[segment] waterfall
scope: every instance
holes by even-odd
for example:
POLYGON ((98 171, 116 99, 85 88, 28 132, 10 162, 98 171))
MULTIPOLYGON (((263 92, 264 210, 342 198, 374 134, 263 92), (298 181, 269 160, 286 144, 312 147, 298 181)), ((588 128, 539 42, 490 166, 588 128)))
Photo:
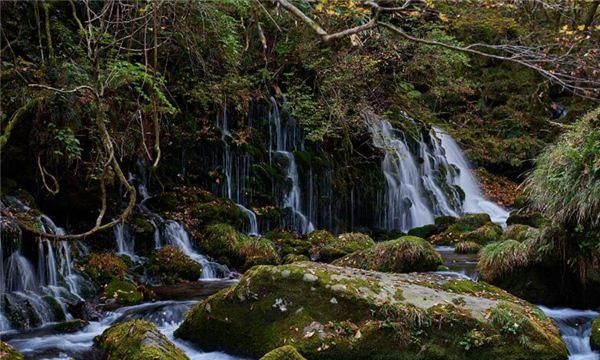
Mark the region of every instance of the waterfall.
POLYGON ((284 124, 281 118, 281 114, 277 103, 275 99, 271 97, 271 108, 269 112, 269 119, 270 125, 269 129, 270 141, 269 139, 270 159, 274 153, 282 157, 286 160, 286 177, 291 184, 289 191, 283 197, 282 204, 283 208, 289 208, 292 212, 292 217, 291 222, 288 227, 297 231, 302 234, 309 233, 315 229, 311 221, 304 213, 302 209, 302 201, 297 166, 293 150, 302 149, 303 141, 298 128, 295 122, 290 116, 284 124), (273 129, 275 134, 275 139, 273 139, 273 129), (275 144, 275 150, 272 149, 275 144))
POLYGON ((509 214, 506 210, 494 203, 488 200, 483 196, 479 185, 472 172, 468 162, 455 140, 443 130, 433 127, 438 136, 445 151, 448 162, 456 166, 460 170, 457 176, 454 183, 462 188, 465 195, 464 206, 464 211, 470 213, 488 213, 494 223, 505 224, 509 214))
MULTIPOLYGON (((135 255, 135 239, 133 235, 129 226, 120 222, 119 224, 115 225, 113 229, 116 241, 117 247, 117 254, 121 255, 125 255, 136 262, 139 261, 139 257, 135 255)), ((153 227, 156 229, 156 226, 153 227)))
POLYGON ((235 158, 237 161, 235 180, 234 178, 233 159, 230 148, 229 139, 231 136, 229 129, 227 113, 227 109, 224 108, 221 119, 217 118, 217 125, 221 132, 221 140, 223 144, 223 169, 225 177, 224 188, 224 194, 227 199, 234 201, 239 209, 243 212, 247 219, 249 228, 246 234, 258 237, 259 234, 257 218, 255 213, 242 204, 242 199, 246 188, 244 183, 249 176, 249 170, 250 160, 248 155, 241 155, 235 158))
MULTIPOLYGON (((386 229, 407 231, 412 228, 432 223, 435 217, 441 215, 459 216, 464 213, 488 213, 494 222, 504 223, 509 214, 504 209, 484 198, 466 160, 456 143, 450 136, 435 128, 426 133, 426 138, 421 130, 418 139, 413 141, 417 151, 412 150, 405 133, 394 129, 387 120, 366 112, 365 119, 372 135, 373 145, 385 152, 381 165, 386 184, 384 199, 385 205, 381 220, 381 226, 386 229), (464 201, 462 197, 459 187, 464 194, 464 201)), ((418 124, 406 115, 407 121, 419 128, 418 124)))
POLYGON ((553 319, 559 328, 560 332, 569 352, 569 360, 600 360, 600 353, 592 351, 590 344, 590 337, 592 329, 592 322, 600 313, 590 310, 578 310, 565 308, 559 309, 552 309, 541 306, 538 307, 548 316, 553 319))

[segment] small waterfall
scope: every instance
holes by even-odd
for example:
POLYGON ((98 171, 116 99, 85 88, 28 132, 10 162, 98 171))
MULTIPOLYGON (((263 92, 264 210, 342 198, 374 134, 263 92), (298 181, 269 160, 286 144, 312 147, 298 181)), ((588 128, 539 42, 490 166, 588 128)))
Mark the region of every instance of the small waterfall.
POLYGON ((164 239, 166 243, 180 249, 183 252, 192 259, 201 264, 203 269, 202 274, 202 279, 210 279, 223 278, 229 276, 229 270, 224 266, 214 262, 209 261, 206 257, 200 254, 194 250, 190 241, 188 234, 180 223, 172 220, 167 220, 164 225, 164 239))
POLYGON ((225 107, 221 117, 217 119, 217 125, 222 134, 221 138, 224 147, 223 154, 223 169, 225 177, 224 188, 224 194, 226 198, 235 202, 237 206, 245 215, 248 221, 248 227, 247 235, 258 236, 259 234, 257 218, 255 213, 242 204, 242 199, 246 188, 244 183, 249 176, 250 159, 248 155, 242 155, 235 157, 237 161, 235 180, 234 178, 233 159, 229 142, 231 135, 228 123, 227 110, 225 107))
POLYGON ((454 183, 462 188, 465 194, 465 198, 463 207, 465 212, 470 213, 488 213, 493 221, 500 224, 505 224, 509 214, 506 210, 494 203, 488 200, 483 196, 479 185, 471 170, 468 160, 466 159, 456 141, 449 135, 441 129, 433 128, 441 141, 442 146, 445 150, 446 155, 448 162, 456 166, 459 170, 458 175, 454 180, 454 183))
POLYGON ((129 226, 122 223, 120 223, 114 226, 114 233, 116 241, 117 247, 117 254, 121 255, 125 255, 134 261, 138 261, 139 259, 135 254, 135 249, 134 251, 135 243, 135 239, 133 235, 129 226))
POLYGON ((277 154, 285 159, 287 163, 286 176, 291 183, 291 187, 288 192, 284 195, 282 204, 284 208, 289 208, 293 212, 291 222, 288 227, 297 231, 302 234, 309 233, 315 229, 311 221, 304 213, 302 209, 302 201, 297 166, 295 157, 292 151, 302 149, 303 145, 303 141, 298 128, 295 122, 290 116, 286 122, 282 122, 281 115, 278 105, 275 99, 271 97, 271 108, 269 112, 270 127, 269 130, 270 139, 269 146, 271 159, 273 154, 277 154), (275 138, 273 142, 273 129, 275 134, 275 138), (275 150, 272 149, 275 144, 275 150))
POLYGON ((552 309, 541 306, 538 307, 548 316, 553 319, 559 328, 560 332, 569 352, 569 360, 600 360, 600 353, 592 351, 590 344, 590 338, 593 321, 600 313, 590 310, 580 310, 564 308, 560 309, 552 309))
MULTIPOLYGON (((412 228, 432 223, 435 217, 441 215, 459 216, 464 213, 488 213, 494 222, 504 223, 509 215, 506 211, 492 202, 484 198, 465 158, 456 143, 450 136, 435 128, 426 133, 420 132, 419 138, 413 141, 416 151, 412 149, 405 133, 394 129, 388 121, 368 112, 365 119, 372 135, 374 146, 384 151, 384 157, 381 166, 386 183, 384 198, 385 207, 381 219, 381 226, 386 229, 407 231, 412 228), (465 195, 463 200, 459 187, 465 195)), ((406 115, 407 121, 419 128, 418 124, 406 115)))

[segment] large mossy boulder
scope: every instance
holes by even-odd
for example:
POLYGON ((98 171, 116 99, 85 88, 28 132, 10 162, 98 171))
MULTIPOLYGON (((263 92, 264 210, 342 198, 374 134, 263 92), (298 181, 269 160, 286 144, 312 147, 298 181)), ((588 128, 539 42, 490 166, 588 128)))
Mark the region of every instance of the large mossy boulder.
POLYGON ((137 284, 127 280, 114 279, 104 287, 103 295, 107 300, 107 302, 115 303, 125 305, 137 304, 143 301, 144 297, 143 291, 139 288, 137 284))
POLYGON ((520 224, 526 225, 537 228, 540 228, 549 223, 540 212, 534 211, 526 208, 522 208, 511 212, 507 220, 507 225, 520 224))
POLYGON ((148 274, 158 279, 165 284, 173 284, 185 281, 194 281, 200 278, 202 271, 202 266, 188 256, 181 250, 172 246, 168 245, 156 251, 151 258, 147 268, 148 274))
POLYGON ((324 262, 330 262, 343 256, 356 251, 367 249, 373 246, 375 243, 371 237, 365 234, 359 233, 343 233, 336 237, 327 231, 325 230, 317 230, 312 232, 308 235, 308 239, 311 245, 310 252, 311 259, 324 262))
POLYGON ((308 256, 311 243, 307 239, 299 237, 293 233, 283 230, 271 230, 263 236, 272 242, 280 256, 284 258, 289 255, 303 256, 304 255, 308 256))
POLYGON ((25 357, 9 345, 6 343, 0 340, 0 359, 7 360, 23 360, 25 357))
POLYGON ((259 357, 271 350, 292 343, 300 353, 308 359, 368 359, 525 360, 564 360, 567 356, 567 350, 554 323, 534 306, 490 285, 433 273, 397 274, 376 272, 311 262, 303 262, 278 266, 257 266, 246 272, 237 285, 219 292, 193 307, 174 335, 196 344, 206 351, 220 350, 246 357, 259 357))
POLYGON ((593 350, 600 351, 600 316, 593 321, 590 339, 590 344, 593 350))
POLYGON ((261 360, 306 360, 292 345, 286 345, 275 349, 269 352, 259 359, 261 360))
POLYGON ((396 272, 401 273, 419 271, 435 271, 442 263, 442 258, 428 242, 421 238, 413 236, 404 236, 398 239, 379 243, 370 248, 352 253, 333 262, 334 265, 342 266, 346 266, 368 270, 387 272, 396 272))
POLYGON ((205 253, 216 259, 221 263, 234 267, 241 270, 245 270, 255 265, 264 264, 276 264, 280 262, 279 256, 272 242, 265 238, 255 237, 251 237, 241 233, 232 226, 228 224, 215 224, 207 227, 203 233, 200 245, 201 250, 205 253))
POLYGON ((186 360, 189 358, 162 334, 158 330, 154 324, 144 320, 134 320, 111 326, 100 335, 94 339, 95 346, 104 352, 105 360, 186 360))

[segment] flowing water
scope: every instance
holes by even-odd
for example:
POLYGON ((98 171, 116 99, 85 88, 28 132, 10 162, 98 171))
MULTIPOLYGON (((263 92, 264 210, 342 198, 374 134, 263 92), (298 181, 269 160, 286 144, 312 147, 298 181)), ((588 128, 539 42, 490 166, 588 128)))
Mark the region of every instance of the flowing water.
POLYGON ((290 184, 289 191, 283 195, 282 207, 292 210, 292 216, 287 227, 295 230, 302 234, 306 234, 314 231, 314 226, 312 222, 305 214, 303 209, 301 191, 296 160, 293 151, 298 150, 303 150, 303 141, 300 130, 292 117, 288 117, 283 121, 279 107, 276 100, 271 97, 271 108, 269 114, 269 121, 270 125, 269 130, 270 137, 269 146, 271 157, 279 157, 284 160, 286 168, 286 176, 290 184))
POLYGON ((569 352, 569 360, 600 360, 600 353, 592 351, 590 344, 590 336, 592 328, 592 323, 594 319, 600 315, 598 312, 590 310, 581 310, 565 308, 558 308, 552 309, 541 306, 538 307, 548 316, 553 319, 559 328, 560 332, 569 352))
POLYGON ((249 172, 251 160, 250 156, 246 154, 238 156, 232 156, 231 147, 229 143, 231 136, 228 123, 227 109, 225 108, 221 116, 217 118, 217 125, 221 131, 221 140, 223 144, 223 164, 222 166, 225 177, 223 193, 227 199, 234 201, 239 209, 243 212, 247 219, 248 225, 247 234, 258 237, 259 233, 257 218, 255 213, 242 204, 245 196, 246 186, 246 182, 249 177, 249 172))
MULTIPOLYGON (((427 134, 422 132, 409 141, 405 132, 397 130, 385 119, 370 113, 365 113, 365 119, 371 132, 374 146, 384 151, 384 158, 381 165, 386 184, 381 226, 386 229, 406 231, 412 228, 432 223, 435 217, 441 215, 459 216, 464 213, 488 213, 493 221, 504 224, 508 216, 508 212, 484 197, 467 161, 455 141, 447 134, 436 128, 431 129, 427 134)), ((406 115, 406 119, 409 124, 417 123, 406 115)))

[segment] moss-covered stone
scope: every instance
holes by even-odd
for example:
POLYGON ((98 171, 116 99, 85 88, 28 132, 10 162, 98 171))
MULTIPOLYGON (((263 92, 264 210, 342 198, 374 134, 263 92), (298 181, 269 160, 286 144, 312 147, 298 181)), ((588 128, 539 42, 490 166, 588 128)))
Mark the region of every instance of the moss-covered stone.
POLYGON ((435 273, 405 274, 382 273, 308 262, 277 266, 258 266, 249 270, 235 286, 221 291, 193 307, 175 335, 196 344, 206 351, 218 350, 249 357, 259 357, 277 347, 292 343, 307 359, 435 359, 464 360, 476 358, 480 360, 565 360, 567 351, 554 323, 532 305, 490 285, 461 280, 472 285, 448 285, 458 280, 435 273), (464 345, 475 338, 481 338, 485 343, 475 349, 464 345), (520 325, 513 331, 505 331, 509 320, 520 325), (502 321, 494 314, 499 312, 504 316, 502 321))
POLYGON ((311 245, 310 253, 311 259, 326 262, 330 262, 347 254, 372 247, 375 243, 371 237, 365 234, 359 233, 348 233, 340 234, 336 239, 332 234, 325 230, 317 230, 310 233, 308 237, 311 245))
POLYGON ((303 255, 289 254, 288 255, 284 257, 282 262, 285 264, 289 264, 295 262, 306 261, 310 260, 307 256, 303 255))
POLYGON ((288 255, 309 255, 310 243, 305 238, 301 238, 290 232, 282 230, 274 230, 268 232, 264 237, 270 240, 274 245, 277 251, 282 258, 288 255))
POLYGON ((23 360, 25 357, 9 345, 6 343, 0 340, 0 359, 7 360, 23 360))
POLYGON ((230 265, 243 270, 255 265, 262 264, 275 264, 279 263, 279 256, 271 241, 265 238, 255 237, 248 236, 239 232, 232 226, 228 224, 215 224, 207 227, 203 234, 200 246, 203 252, 220 261, 225 261, 230 265))
POLYGON ((89 324, 89 322, 81 319, 73 319, 75 320, 65 321, 54 325, 54 328, 57 332, 62 333, 73 333, 78 331, 82 329, 89 324))
POLYGON ((445 230, 438 234, 432 236, 428 239, 433 243, 439 245, 454 245, 463 241, 469 241, 484 245, 491 242, 499 240, 502 234, 502 228, 498 225, 491 222, 488 214, 468 214, 458 219, 454 223, 448 226, 445 230))
POLYGON ((193 206, 192 210, 192 214, 195 218, 199 226, 204 226, 212 224, 225 223, 229 224, 239 229, 245 224, 245 215, 236 204, 229 200, 215 197, 206 202, 199 203, 193 206))
POLYGON ((168 284, 172 284, 183 281, 194 281, 201 277, 202 271, 202 266, 197 262, 192 259, 179 249, 169 245, 165 246, 154 253, 147 267, 148 274, 159 279, 164 283, 168 284))
POLYGON ((107 299, 111 299, 120 304, 134 304, 138 303, 142 301, 144 297, 142 291, 139 290, 137 285, 129 281, 125 280, 114 279, 105 287, 104 291, 104 295, 107 299))
POLYGON ((84 271, 92 280, 101 285, 107 284, 115 279, 124 279, 125 276, 128 270, 126 263, 120 258, 114 254, 110 253, 92 253, 86 260, 84 267, 84 271))
POLYGON ((547 224, 548 222, 540 212, 530 210, 526 208, 522 208, 511 212, 507 220, 507 225, 520 224, 526 225, 537 228, 540 228, 547 224))
POLYGON ((437 225, 433 224, 430 224, 415 228, 414 228, 408 231, 408 235, 415 236, 422 238, 427 238, 433 235, 437 234, 442 231, 437 225))
POLYGON ((469 241, 460 241, 462 242, 457 243, 455 247, 455 252, 461 254, 473 254, 478 253, 481 248, 481 245, 475 242, 469 241))
POLYGON ((162 334, 158 330, 154 324, 144 320, 134 320, 111 326, 100 335, 94 339, 95 345, 104 352, 106 360, 185 360, 189 358, 162 334))
POLYGON ((306 360, 292 345, 286 345, 275 349, 269 352, 259 359, 261 360, 306 360))
POLYGON ((593 321, 592 325, 592 329, 590 339, 590 344, 592 348, 592 349, 597 351, 600 350, 600 317, 598 317, 593 321))
POLYGON ((427 241, 421 238, 413 236, 405 236, 398 239, 390 241, 378 243, 374 246, 368 249, 355 252, 348 255, 333 262, 333 265, 346 266, 369 270, 388 272, 395 272, 432 271, 436 270, 438 266, 442 264, 442 258, 427 241))

